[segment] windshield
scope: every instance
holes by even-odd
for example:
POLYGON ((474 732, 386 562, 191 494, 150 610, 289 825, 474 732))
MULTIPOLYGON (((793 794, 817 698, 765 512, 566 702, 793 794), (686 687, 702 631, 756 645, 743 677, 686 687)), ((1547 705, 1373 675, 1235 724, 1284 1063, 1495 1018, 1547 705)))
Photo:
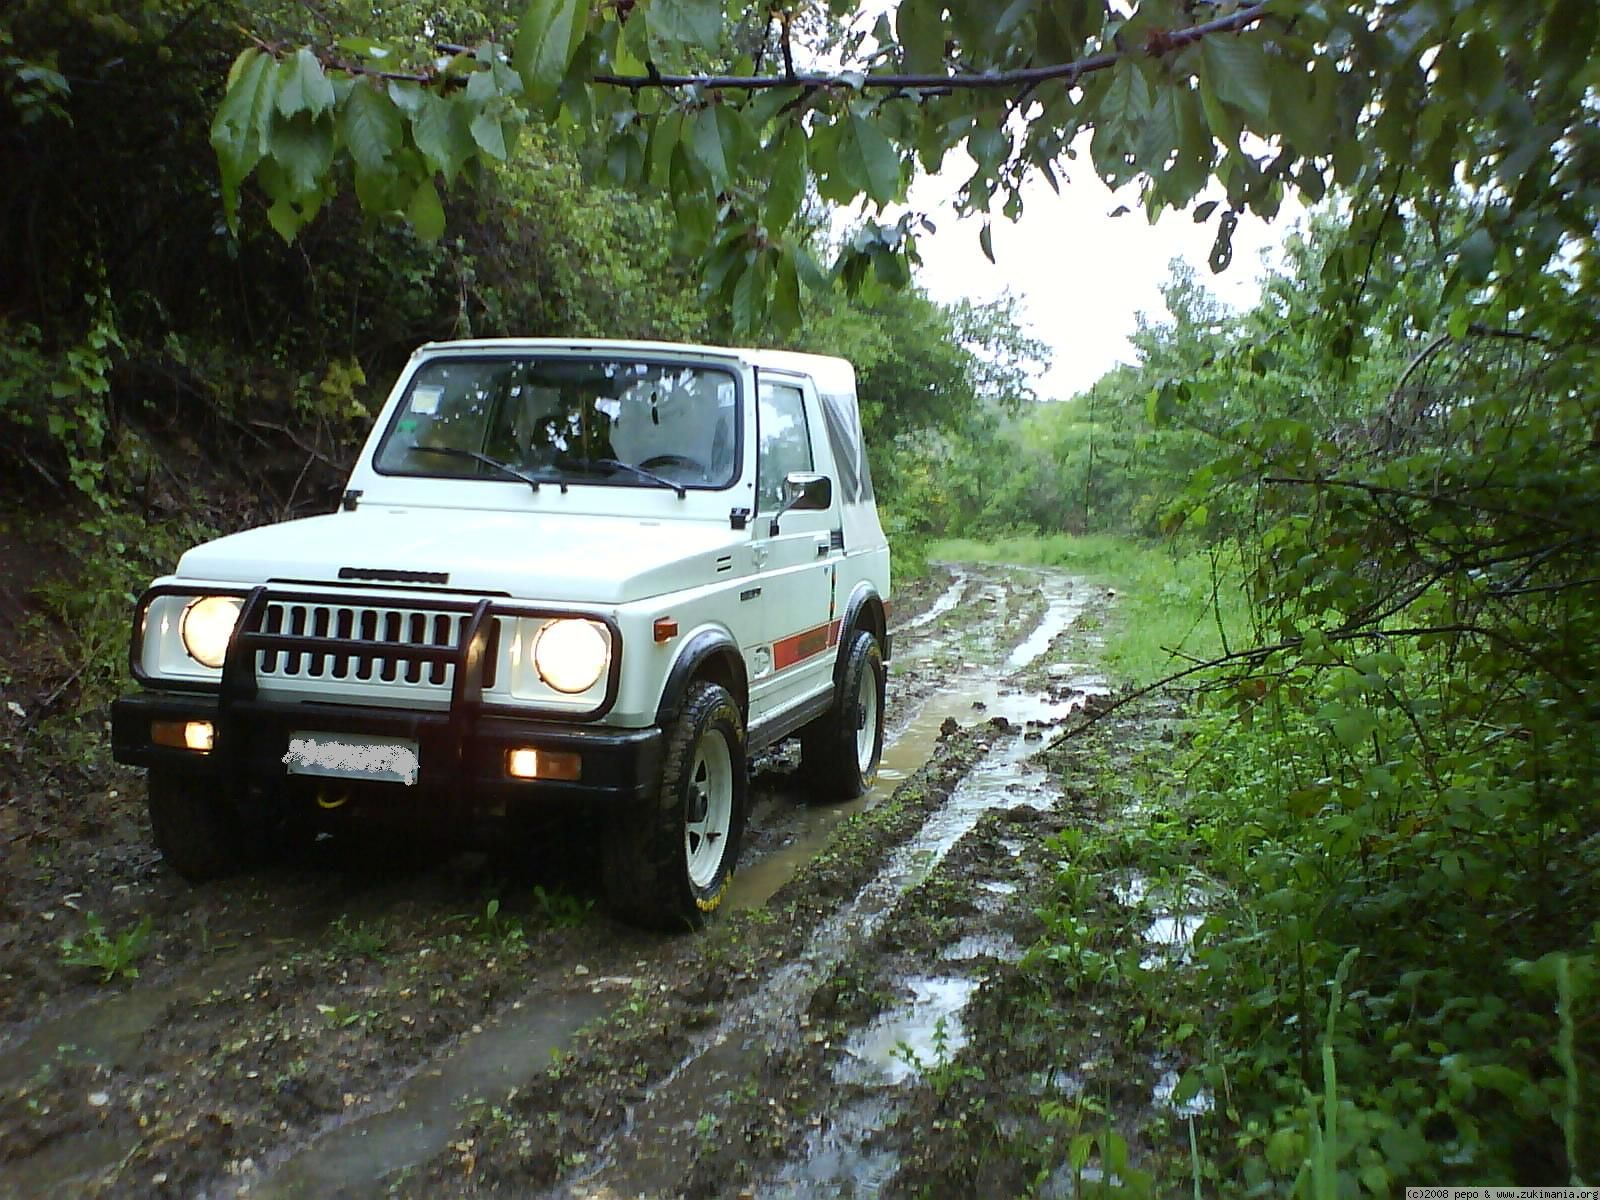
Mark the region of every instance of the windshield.
POLYGON ((384 474, 505 480, 510 472, 563 484, 721 489, 735 482, 738 472, 739 423, 735 375, 724 368, 620 359, 521 357, 468 358, 451 356, 428 363, 415 374, 377 453, 375 467, 384 474))

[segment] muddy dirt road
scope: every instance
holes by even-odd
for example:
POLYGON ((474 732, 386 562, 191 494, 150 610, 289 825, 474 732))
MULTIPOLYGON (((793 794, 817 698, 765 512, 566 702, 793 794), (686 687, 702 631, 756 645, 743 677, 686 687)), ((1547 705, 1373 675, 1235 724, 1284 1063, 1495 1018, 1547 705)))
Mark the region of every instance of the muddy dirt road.
MULTIPOLYGON (((781 751, 757 763, 756 800, 730 913, 701 935, 663 938, 620 927, 600 911, 581 844, 500 856, 430 854, 425 847, 316 845, 298 865, 192 890, 159 865, 129 798, 140 786, 127 774, 100 780, 105 802, 73 812, 73 797, 40 798, 70 815, 54 842, 35 831, 13 845, 0 963, 0 1196, 274 1196, 498 1194, 598 1197, 966 1194, 990 1167, 961 1160, 960 1138, 943 1153, 927 1107, 985 1078, 968 1043, 990 1041, 989 1060, 1013 1051, 990 984, 1016 964, 1037 934, 1034 892, 1047 885, 1061 831, 1086 818, 1082 803, 1032 757, 1052 731, 1107 691, 1093 664, 1107 593, 1062 575, 1011 568, 951 566, 899 601, 885 760, 878 789, 852 806, 808 807, 795 756, 781 751), (100 968, 63 962, 64 937, 100 968)), ((1071 1084, 1052 1047, 1035 1046, 990 1085, 1031 1087, 1044 1099, 1071 1084)))

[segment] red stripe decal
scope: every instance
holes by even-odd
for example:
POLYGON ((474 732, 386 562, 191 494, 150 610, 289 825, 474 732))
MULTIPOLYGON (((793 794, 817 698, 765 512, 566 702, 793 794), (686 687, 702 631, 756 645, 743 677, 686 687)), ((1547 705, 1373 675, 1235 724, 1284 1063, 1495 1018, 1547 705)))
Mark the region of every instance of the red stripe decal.
POLYGON ((825 651, 835 641, 830 641, 831 625, 820 625, 812 629, 781 639, 774 643, 773 654, 774 670, 781 671, 825 651))

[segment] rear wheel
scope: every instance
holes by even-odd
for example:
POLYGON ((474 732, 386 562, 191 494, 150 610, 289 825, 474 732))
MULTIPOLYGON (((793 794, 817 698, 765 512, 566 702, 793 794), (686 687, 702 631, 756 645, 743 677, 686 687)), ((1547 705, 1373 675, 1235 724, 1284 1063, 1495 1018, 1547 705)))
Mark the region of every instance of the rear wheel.
POLYGON ((841 681, 831 709, 802 732, 802 768, 812 777, 815 798, 822 802, 854 798, 864 793, 874 782, 883 748, 886 671, 878 641, 869 631, 858 631, 851 641, 841 681))
POLYGON ((254 861, 252 842, 234 806, 223 797, 217 784, 200 778, 151 769, 148 780, 148 808, 155 842, 166 862, 184 878, 195 884, 236 874, 254 861))
POLYGON ((691 684, 680 712, 667 731, 660 786, 655 800, 606 841, 604 870, 607 898, 615 913, 632 923, 669 930, 696 929, 720 907, 732 878, 744 826, 748 785, 743 721, 736 702, 723 687, 707 682, 691 684))

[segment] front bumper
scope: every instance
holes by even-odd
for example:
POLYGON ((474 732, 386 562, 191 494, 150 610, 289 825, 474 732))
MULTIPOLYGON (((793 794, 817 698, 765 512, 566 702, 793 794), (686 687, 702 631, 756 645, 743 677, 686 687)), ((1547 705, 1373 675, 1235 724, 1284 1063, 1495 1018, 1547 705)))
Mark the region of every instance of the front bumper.
POLYGON ((519 802, 635 802, 654 793, 659 777, 663 738, 660 729, 619 730, 479 713, 466 722, 450 714, 365 706, 273 702, 239 698, 223 701, 216 695, 151 692, 120 699, 112 705, 113 756, 121 763, 209 778, 240 804, 256 791, 290 779, 285 759, 291 732, 348 733, 414 739, 418 747, 418 773, 415 785, 388 783, 369 786, 399 794, 447 796, 476 808, 519 802), (581 775, 576 781, 515 779, 506 773, 507 751, 527 747, 581 755, 581 775), (215 728, 214 747, 207 753, 156 744, 151 725, 155 722, 209 721, 215 728))

